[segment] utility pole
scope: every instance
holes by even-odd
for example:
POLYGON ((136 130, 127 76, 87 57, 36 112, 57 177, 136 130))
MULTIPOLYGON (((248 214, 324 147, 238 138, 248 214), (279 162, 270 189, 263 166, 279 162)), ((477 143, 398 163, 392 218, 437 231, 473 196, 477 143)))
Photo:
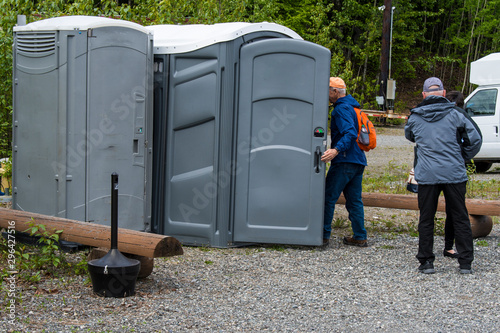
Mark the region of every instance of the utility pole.
POLYGON ((378 8, 383 10, 383 28, 381 48, 381 56, 380 79, 380 85, 379 96, 383 96, 384 101, 382 105, 383 111, 387 110, 387 84, 389 77, 390 52, 391 44, 391 29, 392 7, 392 0, 384 0, 384 6, 378 8))

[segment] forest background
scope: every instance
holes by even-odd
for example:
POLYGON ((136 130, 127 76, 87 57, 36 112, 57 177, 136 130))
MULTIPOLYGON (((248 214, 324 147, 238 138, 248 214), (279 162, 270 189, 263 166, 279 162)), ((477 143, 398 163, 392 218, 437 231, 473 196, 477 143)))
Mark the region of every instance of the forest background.
MULTIPOLYGON (((192 0, 74 0, 0 0, 0 158, 11 155, 12 105, 12 58, 13 28, 17 21, 17 15, 26 15, 27 23, 56 16, 75 15, 103 16, 133 21, 143 25, 166 24, 210 24, 226 22, 274 22, 292 29, 305 39, 330 49, 332 54, 331 75, 342 77, 346 82, 349 91, 361 104, 364 109, 378 109, 375 98, 379 93, 379 86, 383 20, 382 7, 384 0, 223 0, 196 1, 192 0)), ((396 80, 396 96, 394 108, 395 113, 406 113, 421 100, 421 89, 423 81, 427 76, 439 76, 443 81, 446 89, 462 91, 467 96, 474 88, 468 81, 470 62, 494 52, 500 52, 500 0, 392 0, 393 18, 391 58, 391 78, 396 80)))

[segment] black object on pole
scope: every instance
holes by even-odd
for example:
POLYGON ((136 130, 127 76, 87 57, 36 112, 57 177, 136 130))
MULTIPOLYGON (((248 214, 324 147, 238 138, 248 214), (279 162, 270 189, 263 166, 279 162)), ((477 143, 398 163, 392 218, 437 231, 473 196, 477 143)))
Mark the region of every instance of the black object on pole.
POLYGON ((117 237, 118 231, 118 175, 115 171, 111 176, 111 191, 112 189, 111 198, 111 249, 117 249, 118 247, 117 237))
POLYGON ((135 284, 140 268, 140 260, 126 258, 118 249, 118 175, 114 172, 111 176, 111 243, 110 250, 103 258, 88 261, 88 269, 93 285, 93 290, 97 295, 107 297, 123 297, 135 295, 135 284))

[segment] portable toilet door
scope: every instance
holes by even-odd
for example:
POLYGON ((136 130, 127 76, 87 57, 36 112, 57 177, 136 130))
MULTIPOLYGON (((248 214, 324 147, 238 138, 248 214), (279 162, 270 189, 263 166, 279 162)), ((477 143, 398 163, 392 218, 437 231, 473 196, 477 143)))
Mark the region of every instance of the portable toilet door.
POLYGON ((328 85, 330 62, 330 52, 326 48, 306 41, 290 39, 269 39, 246 44, 241 47, 236 153, 237 167, 234 198, 234 242, 251 242, 314 245, 322 245, 325 170, 325 165, 320 159, 326 147, 328 104, 328 85))
POLYGON ((130 22, 99 17, 67 16, 38 21, 14 28, 13 191, 13 208, 33 212, 108 225, 110 224, 111 173, 116 172, 120 175, 120 202, 119 207, 120 225, 125 228, 140 230, 148 229, 150 216, 149 191, 150 145, 147 110, 152 107, 152 36, 143 26, 130 22))

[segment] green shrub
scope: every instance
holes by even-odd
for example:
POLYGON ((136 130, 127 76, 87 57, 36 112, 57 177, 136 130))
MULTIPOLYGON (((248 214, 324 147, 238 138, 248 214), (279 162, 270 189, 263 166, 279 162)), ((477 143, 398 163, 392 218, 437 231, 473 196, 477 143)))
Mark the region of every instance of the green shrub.
MULTIPOLYGON (((35 223, 33 218, 26 232, 31 236, 38 236, 38 246, 30 246, 16 242, 14 249, 15 261, 15 268, 19 281, 29 283, 36 283, 40 281, 45 277, 56 277, 61 274, 70 275, 79 275, 86 274, 87 270, 87 266, 86 255, 81 254, 78 262, 72 262, 68 261, 66 256, 60 248, 59 243, 60 235, 64 230, 58 230, 48 231, 45 225, 35 223)), ((0 241, 0 260, 6 262, 9 254, 9 248, 7 244, 7 240, 2 237, 0 241)), ((11 269, 4 267, 0 272, 1 277, 8 276, 11 269)))

